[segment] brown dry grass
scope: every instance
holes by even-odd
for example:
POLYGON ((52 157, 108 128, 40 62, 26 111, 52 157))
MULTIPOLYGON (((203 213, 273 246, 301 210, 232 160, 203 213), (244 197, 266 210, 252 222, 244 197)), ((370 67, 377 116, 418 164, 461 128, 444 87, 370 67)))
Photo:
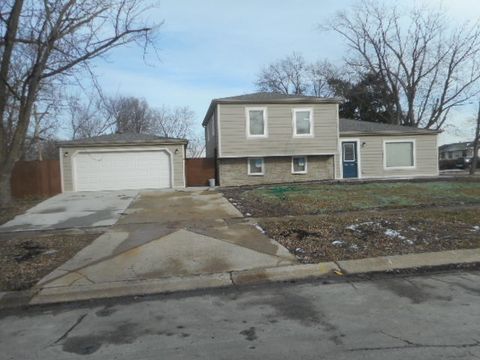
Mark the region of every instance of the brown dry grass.
POLYGON ((22 214, 32 207, 36 205, 46 199, 42 198, 27 198, 23 199, 16 200, 5 206, 0 208, 0 225, 5 223, 11 220, 16 216, 22 214))
POLYGON ((311 216, 298 216, 280 219, 269 218, 261 219, 260 224, 266 231, 268 235, 283 245, 303 263, 315 263, 323 261, 341 260, 412 253, 474 248, 480 248, 480 207, 466 208, 460 209, 438 209, 432 208, 419 210, 397 211, 373 211, 311 216))
POLYGON ((26 290, 36 284, 40 279, 59 266, 68 260, 79 251, 93 241, 99 234, 91 234, 43 233, 31 234, 21 233, 15 234, 0 234, 0 291, 26 290))

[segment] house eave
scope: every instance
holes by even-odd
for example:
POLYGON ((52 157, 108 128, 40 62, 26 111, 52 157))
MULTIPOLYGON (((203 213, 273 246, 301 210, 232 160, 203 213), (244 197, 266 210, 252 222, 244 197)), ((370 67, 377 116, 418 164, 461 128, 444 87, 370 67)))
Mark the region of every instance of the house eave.
POLYGON ((424 131, 368 131, 340 131, 340 137, 361 136, 376 136, 380 135, 397 136, 421 135, 437 135, 443 131, 437 130, 433 130, 428 132, 424 131))
POLYGON ((126 146, 124 147, 133 146, 147 146, 170 145, 187 145, 189 141, 185 140, 174 140, 170 141, 166 140, 162 140, 160 141, 140 141, 118 142, 103 142, 99 141, 95 142, 83 142, 79 143, 69 142, 57 142, 57 146, 63 148, 86 147, 113 147, 126 146))

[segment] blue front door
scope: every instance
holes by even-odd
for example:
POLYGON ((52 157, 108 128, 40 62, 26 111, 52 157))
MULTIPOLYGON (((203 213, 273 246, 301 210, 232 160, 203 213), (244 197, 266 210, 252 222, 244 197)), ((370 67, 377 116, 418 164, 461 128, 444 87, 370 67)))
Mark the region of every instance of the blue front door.
POLYGON ((343 173, 343 178, 357 178, 358 176, 357 148, 357 142, 342 142, 342 151, 343 173))

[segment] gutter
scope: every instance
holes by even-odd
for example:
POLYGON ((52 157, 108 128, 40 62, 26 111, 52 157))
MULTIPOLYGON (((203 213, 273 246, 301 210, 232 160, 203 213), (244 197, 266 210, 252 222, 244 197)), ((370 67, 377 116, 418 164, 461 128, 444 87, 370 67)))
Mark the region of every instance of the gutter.
POLYGON ((66 148, 77 147, 93 147, 128 146, 144 146, 167 145, 187 145, 189 141, 185 140, 180 141, 132 141, 127 143, 125 142, 88 142, 90 143, 84 142, 80 143, 62 142, 58 142, 56 143, 58 147, 66 148))

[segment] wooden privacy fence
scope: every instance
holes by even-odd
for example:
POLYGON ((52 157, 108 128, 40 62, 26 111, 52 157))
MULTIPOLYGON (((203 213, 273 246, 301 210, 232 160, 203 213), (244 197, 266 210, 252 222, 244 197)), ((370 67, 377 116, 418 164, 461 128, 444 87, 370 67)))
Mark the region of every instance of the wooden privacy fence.
POLYGON ((59 160, 45 160, 43 161, 18 161, 15 165, 12 174, 11 180, 12 194, 15 198, 34 197, 46 197, 55 195, 61 192, 61 181, 59 160))
POLYGON ((207 186, 209 179, 215 178, 216 173, 215 168, 215 159, 207 158, 197 158, 193 159, 186 159, 185 164, 186 180, 187 186, 207 186))

